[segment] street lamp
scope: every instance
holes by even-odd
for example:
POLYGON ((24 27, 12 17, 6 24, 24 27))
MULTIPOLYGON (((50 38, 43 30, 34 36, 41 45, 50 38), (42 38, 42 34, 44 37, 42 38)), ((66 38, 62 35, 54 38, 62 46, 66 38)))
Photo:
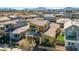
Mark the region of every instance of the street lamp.
POLYGON ((10 47, 11 49, 9 50, 12 50, 12 44, 11 33, 11 23, 9 27, 10 27, 9 35, 10 41, 10 47))
POLYGON ((13 47, 12 46, 12 39, 11 34, 13 25, 12 27, 12 25, 18 24, 16 22, 12 22, 8 25, 10 25, 9 28, 10 28, 9 35, 10 41, 10 45, 11 51, 13 47))

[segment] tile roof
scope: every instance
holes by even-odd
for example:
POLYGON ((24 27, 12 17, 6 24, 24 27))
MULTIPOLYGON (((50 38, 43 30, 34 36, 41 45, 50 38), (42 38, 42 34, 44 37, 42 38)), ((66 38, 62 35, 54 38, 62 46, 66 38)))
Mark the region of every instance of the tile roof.
POLYGON ((35 21, 31 22, 32 23, 39 26, 45 26, 46 22, 47 23, 49 22, 46 20, 33 20, 35 21))
POLYGON ((50 37, 54 37, 56 33, 54 32, 58 29, 56 28, 60 28, 60 25, 55 23, 51 23, 50 26, 50 28, 43 34, 50 36, 50 37))
POLYGON ((12 20, 10 18, 6 17, 0 17, 0 22, 12 20))
POLYGON ((28 19, 25 21, 32 22, 36 20, 37 19, 28 19))
POLYGON ((64 29, 65 29, 73 25, 78 26, 79 28, 79 22, 76 22, 71 20, 67 22, 64 24, 64 29))
POLYGON ((72 20, 68 18, 60 18, 62 19, 57 19, 57 21, 55 22, 60 23, 67 23, 65 22, 72 20))
POLYGON ((27 26, 24 26, 16 29, 11 33, 15 34, 19 34, 28 30, 29 28, 28 24, 27 26))
POLYGON ((17 20, 13 20, 2 22, 0 22, 0 24, 17 24, 23 21, 24 22, 26 22, 26 20, 20 19, 15 19, 17 20))
POLYGON ((44 17, 56 17, 52 14, 44 14, 44 17))
POLYGON ((18 24, 16 22, 12 20, 12 21, 1 22, 0 24, 2 25, 5 24, 18 24))

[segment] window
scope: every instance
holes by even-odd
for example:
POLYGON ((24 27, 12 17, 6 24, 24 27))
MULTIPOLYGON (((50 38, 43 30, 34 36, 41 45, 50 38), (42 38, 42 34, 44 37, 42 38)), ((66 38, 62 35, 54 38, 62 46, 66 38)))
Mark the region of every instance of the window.
POLYGON ((3 30, 5 29, 3 28, 2 26, 0 29, 3 30))
POLYGON ((70 45, 70 42, 68 42, 68 45, 70 45))
POLYGON ((9 28, 9 25, 6 25, 6 28, 9 28))
POLYGON ((71 29, 67 31, 67 39, 70 40, 77 40, 76 34, 76 30, 73 28, 71 28, 71 29))
POLYGON ((16 33, 15 35, 16 39, 18 36, 16 33))
POLYGON ((31 29, 34 30, 37 28, 34 26, 30 26, 31 29))
POLYGON ((75 48, 75 52, 76 51, 79 49, 75 48))
POLYGON ((69 47, 70 46, 74 46, 74 43, 72 43, 68 42, 69 47))
POLYGON ((49 40, 46 36, 44 39, 45 39, 45 42, 49 42, 49 40))
POLYGON ((74 45, 74 43, 71 44, 74 45))

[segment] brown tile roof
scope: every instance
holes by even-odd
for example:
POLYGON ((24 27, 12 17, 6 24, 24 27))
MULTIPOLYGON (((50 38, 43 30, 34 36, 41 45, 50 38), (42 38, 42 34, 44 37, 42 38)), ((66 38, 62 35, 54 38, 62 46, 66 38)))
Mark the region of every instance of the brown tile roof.
POLYGON ((11 33, 15 34, 19 34, 28 30, 29 28, 28 24, 27 26, 24 26, 16 29, 11 33))
POLYGON ((36 20, 37 19, 28 19, 25 21, 32 22, 36 20))
POLYGON ((0 22, 11 20, 10 18, 6 17, 0 17, 0 22))
POLYGON ((17 24, 13 19, 12 21, 8 21, 2 22, 0 24, 17 24))
POLYGON ((55 23, 51 23, 50 26, 50 28, 43 34, 50 36, 50 37, 54 37, 56 33, 55 33, 58 27, 59 29, 60 27, 60 25, 55 23))
POLYGON ((48 21, 46 20, 33 20, 35 21, 31 22, 32 23, 39 26, 45 26, 46 23, 47 25, 48 21))

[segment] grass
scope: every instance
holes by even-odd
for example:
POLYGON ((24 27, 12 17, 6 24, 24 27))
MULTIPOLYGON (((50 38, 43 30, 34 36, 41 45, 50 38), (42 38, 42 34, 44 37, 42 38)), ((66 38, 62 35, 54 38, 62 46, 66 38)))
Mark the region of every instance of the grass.
POLYGON ((57 41, 58 40, 62 42, 64 41, 64 35, 60 35, 57 37, 57 41))

